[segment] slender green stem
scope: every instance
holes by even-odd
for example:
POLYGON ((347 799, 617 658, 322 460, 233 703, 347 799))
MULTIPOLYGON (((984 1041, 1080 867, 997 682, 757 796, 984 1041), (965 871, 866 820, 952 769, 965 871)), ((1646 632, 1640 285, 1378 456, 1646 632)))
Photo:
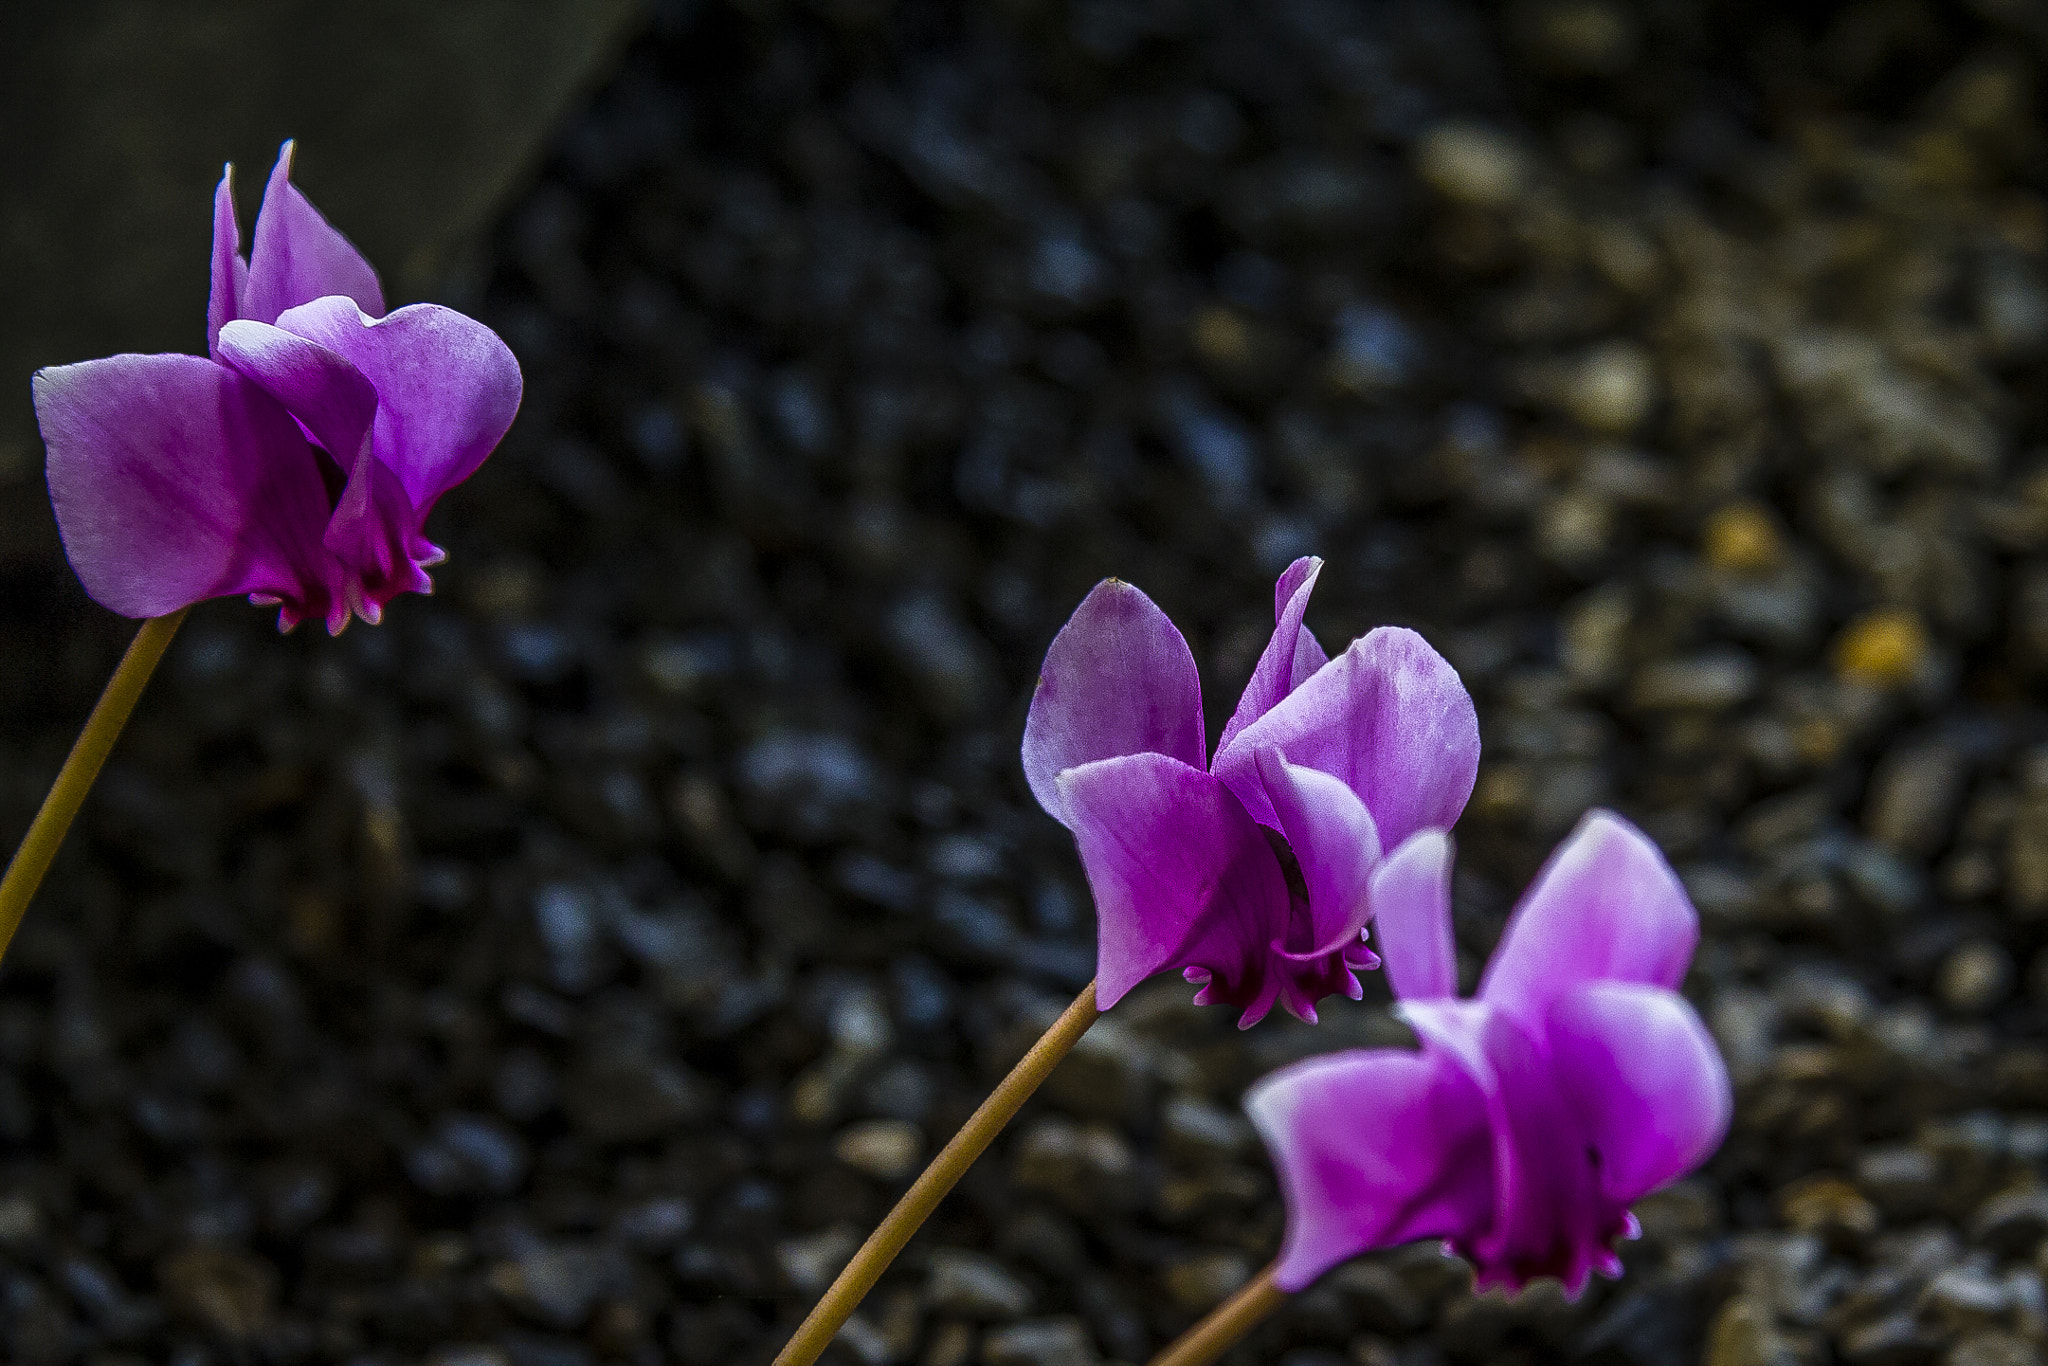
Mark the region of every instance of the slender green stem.
POLYGON ((144 621, 93 710, 28 831, 0 881, 0 957, 5 954, 49 866, 165 650, 189 609, 182 610, 144 621))
POLYGON ((1274 1267, 1269 1266, 1151 1360, 1148 1366, 1207 1366, 1283 1304, 1289 1294, 1274 1284, 1274 1267))
POLYGON ((809 1366, 822 1353, 874 1283, 954 1185, 1099 1016, 1095 1001, 1095 983, 1091 981, 936 1157, 873 1232, 778 1355, 773 1366, 809 1366))

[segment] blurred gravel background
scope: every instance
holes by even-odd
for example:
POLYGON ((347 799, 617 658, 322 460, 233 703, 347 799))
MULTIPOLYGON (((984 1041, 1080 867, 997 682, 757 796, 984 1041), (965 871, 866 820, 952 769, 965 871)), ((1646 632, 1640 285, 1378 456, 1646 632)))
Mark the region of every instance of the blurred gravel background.
MULTIPOLYGON (((663 10, 501 223, 485 311, 524 359, 529 399, 507 448, 439 514, 443 591, 333 642, 230 602, 194 614, 0 981, 0 1342, 10 1363, 544 1366, 763 1363, 863 1232, 1092 967, 1092 915, 1067 837, 1029 801, 1015 755, 1028 688, 1049 636, 1099 576, 1138 582, 1189 631, 1218 724, 1270 628, 1271 577, 1299 552, 1330 560, 1309 622, 1331 648, 1381 621, 1417 625, 1459 665, 1479 700, 1487 762, 1460 832, 1460 957, 1475 972, 1520 885, 1589 803, 1612 803, 1660 838, 1696 893, 1708 931, 1691 986, 1738 1079, 1736 1133, 1703 1175, 1646 1202, 1621 1284, 1481 1298, 1431 1246, 1361 1259, 1296 1301, 1231 1359, 1285 1366, 1706 1362, 1713 1366, 2029 1366, 2048 1340, 2048 423, 2043 11, 2017 0, 1779 5, 1543 0, 1483 10, 1441 0, 1016 0, 986 4, 734 0, 663 10)), ((1107 1018, 917 1241, 834 1352, 839 1366, 1071 1366, 1142 1361, 1272 1254, 1282 1210, 1236 1101, 1261 1071, 1316 1050, 1401 1039, 1382 1002, 1242 1033, 1169 980, 1107 1018)), ((11 562, 0 598, 4 829, 24 825, 124 637, 54 565, 11 562)))

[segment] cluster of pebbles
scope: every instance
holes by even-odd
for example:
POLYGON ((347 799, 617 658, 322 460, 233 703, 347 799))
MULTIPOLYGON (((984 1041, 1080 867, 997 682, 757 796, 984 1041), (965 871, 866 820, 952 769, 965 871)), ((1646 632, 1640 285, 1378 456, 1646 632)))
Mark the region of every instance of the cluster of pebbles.
MULTIPOLYGON (((1289 1365, 2030 1366, 2048 1338, 2048 392, 2048 216, 2039 92, 2048 32, 2023 3, 1874 0, 1799 9, 1688 0, 1525 0, 1485 11, 1446 0, 1007 0, 976 7, 858 0, 665 5, 502 225, 479 306, 523 357, 530 396, 515 437, 438 515, 442 591, 331 641, 229 602, 196 611, 0 976, 0 1352, 11 1363, 518 1366, 762 1363, 923 1160, 1092 972, 1092 914, 1068 838, 1030 802, 1016 760, 1023 709, 1046 641, 1096 578, 1136 581, 1189 630, 1217 721, 1270 630, 1271 578, 1301 552, 1329 560, 1309 622, 1329 646, 1387 620, 1418 626, 1459 666, 1478 700, 1487 760, 1458 838, 1457 928, 1468 981, 1542 856, 1590 804, 1614 805, 1660 839, 1700 903, 1706 934, 1689 990, 1720 1037, 1738 1088, 1734 1133, 1702 1174, 1645 1201, 1620 1283, 1475 1297, 1464 1267, 1424 1245, 1359 1259, 1298 1298, 1228 1360, 1289 1365)), ((1168 980, 1107 1016, 912 1246, 831 1352, 838 1366, 1082 1366, 1143 1360, 1272 1256, 1283 1211, 1237 1100, 1256 1075, 1321 1049, 1402 1042, 1384 997, 1241 1033, 1168 980)), ((111 661, 116 638, 54 567, 9 585, 0 810, 20 829, 111 661)))

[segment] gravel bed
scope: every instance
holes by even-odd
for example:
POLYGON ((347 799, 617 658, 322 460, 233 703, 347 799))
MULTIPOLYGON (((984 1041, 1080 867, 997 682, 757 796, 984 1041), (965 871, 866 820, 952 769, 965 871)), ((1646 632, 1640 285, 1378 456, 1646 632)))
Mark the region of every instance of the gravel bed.
MULTIPOLYGON (((1016 749, 1033 672, 1054 629, 1100 576, 1137 582, 1189 632, 1211 701, 1235 695, 1270 627, 1271 578, 1301 552, 1328 558, 1309 623, 1331 647, 1383 621, 1416 626, 1454 660, 1478 699, 1487 758, 1459 834, 1459 960, 1476 973, 1519 886, 1589 804, 1623 810, 1670 851, 1707 923, 1690 991, 1722 1040, 1738 1089, 1735 1133, 1703 1174, 1645 1202, 1621 1283, 1474 1298, 1464 1270, 1425 1245, 1356 1260, 1298 1299, 1229 1358, 1235 1365, 2038 1366, 2048 1335, 2048 539, 2048 132, 2036 111, 2048 26, 2009 0, 1816 6, 1541 0, 1484 10, 1443 1, 1009 0, 986 4, 734 1, 664 7, 504 219, 476 305, 523 357, 529 399, 506 449, 438 514, 441 592, 332 641, 229 602, 194 613, 0 977, 0 1350, 11 1363, 542 1366, 764 1363, 866 1228, 1092 970, 1092 913, 1069 840, 1025 792, 1016 749)), ((1108 1016, 922 1234, 832 1352, 836 1366, 1076 1366, 1141 1362, 1273 1254, 1283 1213, 1237 1101, 1253 1077, 1312 1051, 1404 1039, 1375 980, 1365 1004, 1240 1032, 1170 979, 1108 1016)), ((22 827, 123 637, 50 565, 0 594, 0 814, 22 827)))

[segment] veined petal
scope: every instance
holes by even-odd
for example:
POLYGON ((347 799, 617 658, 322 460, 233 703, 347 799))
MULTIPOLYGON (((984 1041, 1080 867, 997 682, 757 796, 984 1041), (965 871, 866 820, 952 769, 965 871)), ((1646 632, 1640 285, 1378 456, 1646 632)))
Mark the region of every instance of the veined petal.
POLYGON ((1373 870, 1370 894, 1376 926, 1375 938, 1390 987, 1398 999, 1453 998, 1457 988, 1450 899, 1453 849, 1450 837, 1440 830, 1422 831, 1406 840, 1373 870))
POLYGON ((1201 969, 1219 988, 1263 981, 1270 943, 1286 931, 1290 901, 1281 868, 1267 840, 1226 787, 1204 771, 1159 753, 1136 753, 1070 767, 1058 778, 1059 798, 1074 833, 1098 913, 1098 1005, 1107 1010, 1136 984, 1167 968, 1201 969))
POLYGON ((1219 753, 1229 746, 1239 732, 1272 708, 1326 661, 1320 646, 1303 625, 1306 609, 1324 561, 1308 555, 1295 560, 1276 583, 1276 628, 1258 662, 1236 710, 1224 728, 1218 746, 1219 753))
POLYGON ((275 322, 286 310, 329 295, 346 295, 372 317, 384 313, 383 297, 375 272, 353 245, 322 216, 290 181, 295 144, 289 140, 282 145, 255 224, 242 315, 263 322, 275 322))
POLYGON ((1280 749, 1293 763, 1328 773, 1349 785, 1373 816, 1383 843, 1395 846, 1422 828, 1449 829, 1461 812, 1476 779, 1479 744, 1476 711, 1455 670, 1414 631, 1381 627, 1356 641, 1218 751, 1213 767, 1263 825, 1277 820, 1258 780, 1255 755, 1261 749, 1280 749))
POLYGON ((255 385, 207 358, 183 355, 123 355, 37 371, 33 385, 38 421, 48 448, 48 483, 67 555, 90 596, 121 615, 155 617, 203 599, 231 593, 261 594, 322 609, 336 579, 319 539, 327 517, 326 496, 313 453, 287 411, 255 385))
POLYGON ((409 305, 379 319, 367 314, 348 299, 329 297, 290 310, 278 319, 278 326, 342 355, 373 384, 377 397, 373 442, 379 459, 396 477, 422 520, 443 493, 472 474, 506 433, 518 409, 522 387, 520 370, 508 347, 489 328, 453 310, 430 304, 409 305))
POLYGON ((1365 926, 1372 913, 1370 894, 1373 871, 1381 856, 1380 840, 1371 816, 1354 792, 1330 775, 1290 764, 1278 750, 1267 750, 1257 756, 1262 785, 1279 821, 1279 829, 1299 863, 1309 904, 1311 933, 1310 943, 1288 946, 1305 951, 1322 951, 1359 944, 1365 926))
POLYGON ((1162 611, 1138 588, 1111 578, 1093 589, 1051 643, 1036 687, 1023 734, 1023 764, 1030 789, 1047 812, 1072 827, 1061 801, 1057 779, 1063 771, 1099 760, 1143 753, 1164 755, 1196 769, 1205 768, 1206 748, 1198 673, 1186 641, 1162 611))
POLYGON ((1245 1107, 1271 1153, 1288 1208, 1287 1232, 1276 1266, 1275 1283, 1290 1293, 1303 1289, 1332 1267, 1357 1253, 1426 1237, 1471 1238, 1490 1223, 1494 1201, 1489 1134, 1483 1100, 1463 1070, 1436 1056, 1376 1050, 1327 1055, 1285 1068, 1259 1081, 1246 1096, 1245 1107))
POLYGON ((215 194, 213 240, 208 318, 208 353, 218 359, 217 339, 221 329, 229 322, 244 316, 244 302, 247 289, 248 265, 240 250, 240 235, 232 189, 232 164, 225 167, 215 194))
POLYGON ((280 401, 344 471, 351 469, 370 435, 379 395, 367 378, 338 352, 275 326, 250 320, 237 320, 222 327, 217 341, 220 359, 280 401))
POLYGON ((1629 823, 1610 811, 1589 812, 1540 872, 1511 917, 1479 987, 1478 997, 1519 1015, 1529 1026, 1540 1027, 1552 999, 1580 983, 1600 979, 1637 982, 1673 989, 1681 983, 1698 938, 1698 920, 1684 889, 1655 844, 1629 823))
POLYGON ((1624 1206, 1694 1169, 1713 1153, 1727 1133, 1732 1111, 1731 1083, 1716 1043, 1692 1007, 1674 992, 1639 983, 1593 982, 1562 995, 1552 1004, 1548 1034, 1552 1064, 1562 1089, 1582 1117, 1590 1145, 1598 1153, 1600 1183, 1609 1200, 1624 1206))

